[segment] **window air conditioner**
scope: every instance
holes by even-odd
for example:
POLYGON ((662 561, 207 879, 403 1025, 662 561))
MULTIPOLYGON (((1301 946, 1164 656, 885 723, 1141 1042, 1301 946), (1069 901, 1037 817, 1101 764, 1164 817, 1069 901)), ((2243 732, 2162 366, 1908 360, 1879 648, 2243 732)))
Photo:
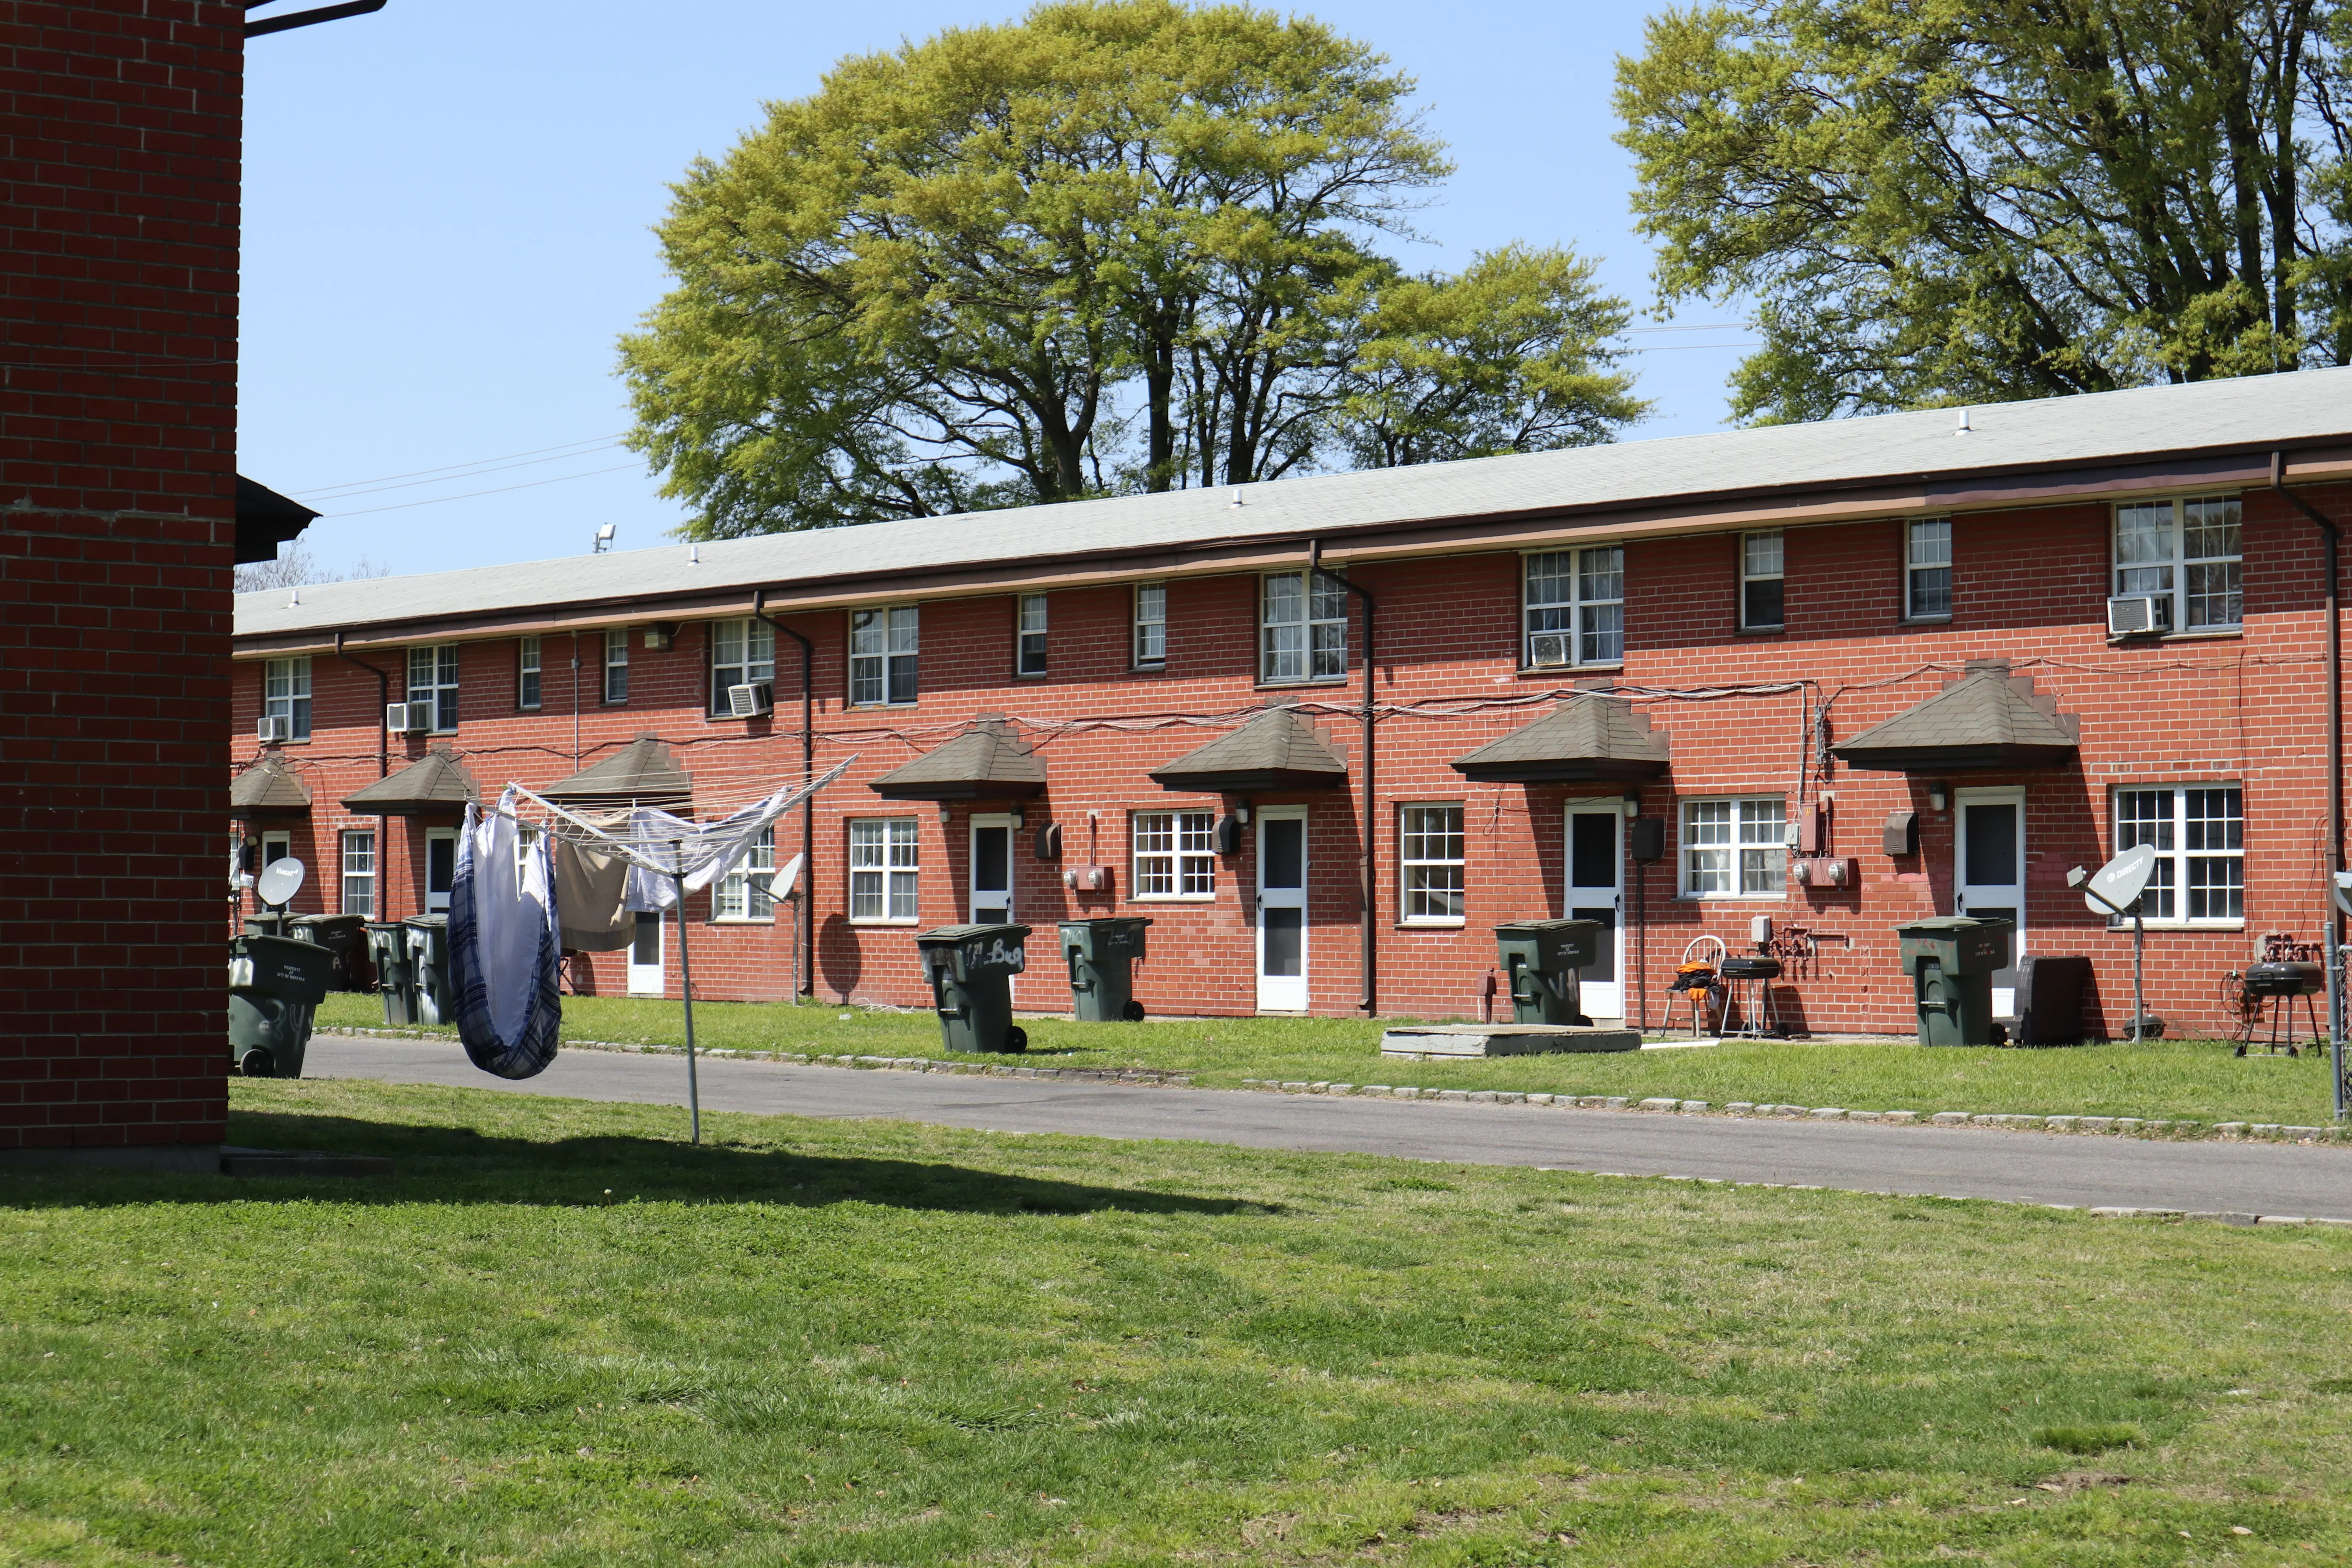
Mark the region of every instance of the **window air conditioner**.
POLYGON ((2108 636, 2115 637, 2165 632, 2171 629, 2172 597, 2166 595, 2113 595, 2106 601, 2108 636))
POLYGON ((388 703, 385 712, 385 728, 397 733, 415 733, 427 731, 431 729, 432 705, 428 702, 388 703))
POLYGON ((263 743, 285 742, 290 738, 290 720, 283 715, 268 715, 259 718, 257 727, 257 739, 263 743))
POLYGON ((1532 633, 1528 639, 1530 668, 1561 667, 1570 664, 1570 633, 1532 633))
POLYGON ((727 688, 730 716, 737 718, 751 718, 771 713, 773 706, 772 683, 762 681, 734 685, 727 688))

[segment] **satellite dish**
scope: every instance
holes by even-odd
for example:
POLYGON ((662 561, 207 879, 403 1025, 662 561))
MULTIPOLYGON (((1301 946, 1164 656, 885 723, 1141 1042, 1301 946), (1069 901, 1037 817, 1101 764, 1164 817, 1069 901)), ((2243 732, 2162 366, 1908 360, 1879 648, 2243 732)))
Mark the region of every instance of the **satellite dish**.
POLYGON ((299 859, 288 856, 271 863, 259 873, 255 890, 263 903, 273 908, 281 908, 290 901, 305 881, 306 868, 299 859))
POLYGON ((2332 874, 2335 899, 2338 909, 2347 915, 2352 915, 2352 871, 2339 871, 2332 874))
POLYGON ((2142 895, 2154 871, 2158 852, 2153 845, 2142 844, 2117 856, 2088 879, 2085 888, 2085 906, 2094 913, 2107 915, 2127 912, 2142 895))
POLYGON ((791 896, 803 864, 803 857, 795 855, 772 876, 769 890, 770 898, 782 900, 791 896))

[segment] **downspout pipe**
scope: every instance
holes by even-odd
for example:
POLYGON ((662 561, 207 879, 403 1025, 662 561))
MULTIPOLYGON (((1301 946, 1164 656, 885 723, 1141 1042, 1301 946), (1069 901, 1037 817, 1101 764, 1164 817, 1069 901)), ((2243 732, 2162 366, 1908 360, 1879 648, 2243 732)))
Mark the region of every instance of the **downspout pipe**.
MULTIPOLYGON (((814 995, 815 962, 814 941, 814 795, 803 804, 803 842, 801 880, 802 947, 803 965, 799 994, 814 995)), ((764 613, 765 588, 755 590, 753 616, 797 642, 803 654, 802 721, 803 783, 814 777, 813 678, 813 641, 764 613)))
MULTIPOLYGON (((385 671, 344 651, 344 633, 340 630, 335 633, 335 657, 376 676, 379 690, 376 710, 379 721, 379 780, 388 776, 388 715, 390 675, 385 671)), ((379 814, 376 845, 377 889, 389 889, 389 814, 379 814)), ((376 920, 383 920, 385 900, 377 898, 376 920)))
POLYGON ((2284 451, 2273 449, 2271 459, 2271 487, 2297 509, 2320 531, 2325 560, 2326 677, 2327 715, 2327 790, 2329 812, 2327 916, 2329 962, 2326 965, 2330 1018, 2331 1058, 2335 1120, 2345 1121, 2348 1113, 2345 1063, 2344 999, 2341 980, 2341 952, 2345 939, 2344 919, 2336 908, 2334 873, 2344 870, 2344 725, 2339 584, 2340 530, 2336 524, 2286 485, 2284 451))
POLYGON ((1364 626, 1362 658, 1363 686, 1360 720, 1361 778, 1361 807, 1360 816, 1361 930, 1360 959, 1360 1008, 1369 1016, 1377 1016, 1377 931, 1378 910, 1375 851, 1379 825, 1375 817, 1376 784, 1375 673, 1374 669, 1376 599, 1354 582, 1322 571, 1320 541, 1310 541, 1308 558, 1309 589, 1317 577, 1328 577, 1361 604, 1364 626))

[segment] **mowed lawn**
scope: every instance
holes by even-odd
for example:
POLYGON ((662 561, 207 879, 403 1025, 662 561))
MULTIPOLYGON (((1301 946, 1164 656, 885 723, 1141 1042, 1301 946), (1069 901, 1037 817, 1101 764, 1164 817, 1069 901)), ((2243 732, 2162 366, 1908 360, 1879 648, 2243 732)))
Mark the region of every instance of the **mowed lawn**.
MULTIPOLYGON (((1717 1105, 1737 1100, 1889 1110, 2126 1116, 2159 1120, 2326 1125, 2334 1113, 2324 1055, 2236 1058, 2227 1042, 2164 1040, 2046 1049, 1924 1048, 1909 1043, 1738 1041, 1714 1047, 1601 1055, 1563 1055, 1454 1063, 1383 1060, 1379 1052, 1381 1024, 1335 1018, 1226 1018, 1099 1025, 1024 1018, 1032 1047, 1024 1059, 1040 1065, 1160 1068, 1194 1072, 1202 1086, 1231 1087, 1246 1078, 1704 1100, 1717 1105)), ((763 1051, 944 1057, 935 1015, 813 1005, 699 1003, 695 1015, 702 1046, 763 1051)), ((675 1000, 565 997, 567 1036, 626 1044, 682 1045, 682 1008, 675 1000)), ((383 1026, 381 1002, 372 995, 337 994, 319 1009, 320 1027, 383 1026)))
POLYGON ((2352 1385, 2341 1350, 2352 1309, 2352 1235, 2094 1217, 2021 1207, 1210 1148, 710 1115, 709 1146, 684 1146, 676 1111, 356 1082, 237 1082, 231 1137, 243 1143, 387 1152, 396 1176, 347 1183, 8 1173, 0 1192, 0 1564, 800 1563, 2033 1564, 2313 1563, 2352 1559, 2352 1385))

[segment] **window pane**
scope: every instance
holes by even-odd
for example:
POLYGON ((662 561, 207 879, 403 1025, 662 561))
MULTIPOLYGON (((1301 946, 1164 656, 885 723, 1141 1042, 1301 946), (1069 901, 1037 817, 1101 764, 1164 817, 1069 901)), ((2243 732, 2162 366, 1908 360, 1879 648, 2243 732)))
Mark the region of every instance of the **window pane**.
POLYGON ((2120 791, 2116 796, 2116 845, 2118 853, 2147 844, 2151 845, 2163 854, 2174 849, 2173 798, 2171 790, 2120 791))
POLYGON ((1914 618, 1948 616, 1951 613, 1951 571, 1949 567, 1916 568, 1909 573, 1910 598, 1907 614, 1914 618))
POLYGON ((2183 556, 2189 561, 2227 559, 2234 561, 2242 555, 2241 505, 2235 499, 2192 500, 2183 503, 2183 556))
POLYGON ((1622 547, 1601 547, 1579 551, 1579 598, 1586 603, 1622 600, 1623 553, 1622 547))
POLYGON ((1744 626, 1749 628, 1777 627, 1783 625, 1784 580, 1777 578, 1746 582, 1743 586, 1742 614, 1744 626))
POLYGON ((1572 602, 1573 552, 1553 552, 1526 556, 1526 600, 1528 606, 1566 605, 1572 602))
POLYGON ((1908 526, 1908 545, 1907 564, 1916 568, 1947 567, 1952 564, 1950 522, 1948 519, 1914 520, 1908 526))
POLYGON ((1151 584, 1137 585, 1134 604, 1135 624, 1134 661, 1139 665, 1160 664, 1165 660, 1165 584, 1151 584))
POLYGON ((887 658, 888 702, 895 704, 911 704, 918 700, 918 657, 911 654, 894 654, 887 658))
POLYGON ((1749 533, 1743 536, 1743 572, 1748 577, 1777 576, 1782 574, 1782 534, 1777 531, 1749 533))
POLYGON ((1298 622, 1303 618, 1304 612, 1301 574, 1269 574, 1264 581, 1264 623, 1268 626, 1298 622))
POLYGON ((2196 563, 2186 566, 2186 626, 2192 628, 2235 626, 2242 623, 2242 609, 2240 563, 2231 561, 2224 563, 2196 563))

